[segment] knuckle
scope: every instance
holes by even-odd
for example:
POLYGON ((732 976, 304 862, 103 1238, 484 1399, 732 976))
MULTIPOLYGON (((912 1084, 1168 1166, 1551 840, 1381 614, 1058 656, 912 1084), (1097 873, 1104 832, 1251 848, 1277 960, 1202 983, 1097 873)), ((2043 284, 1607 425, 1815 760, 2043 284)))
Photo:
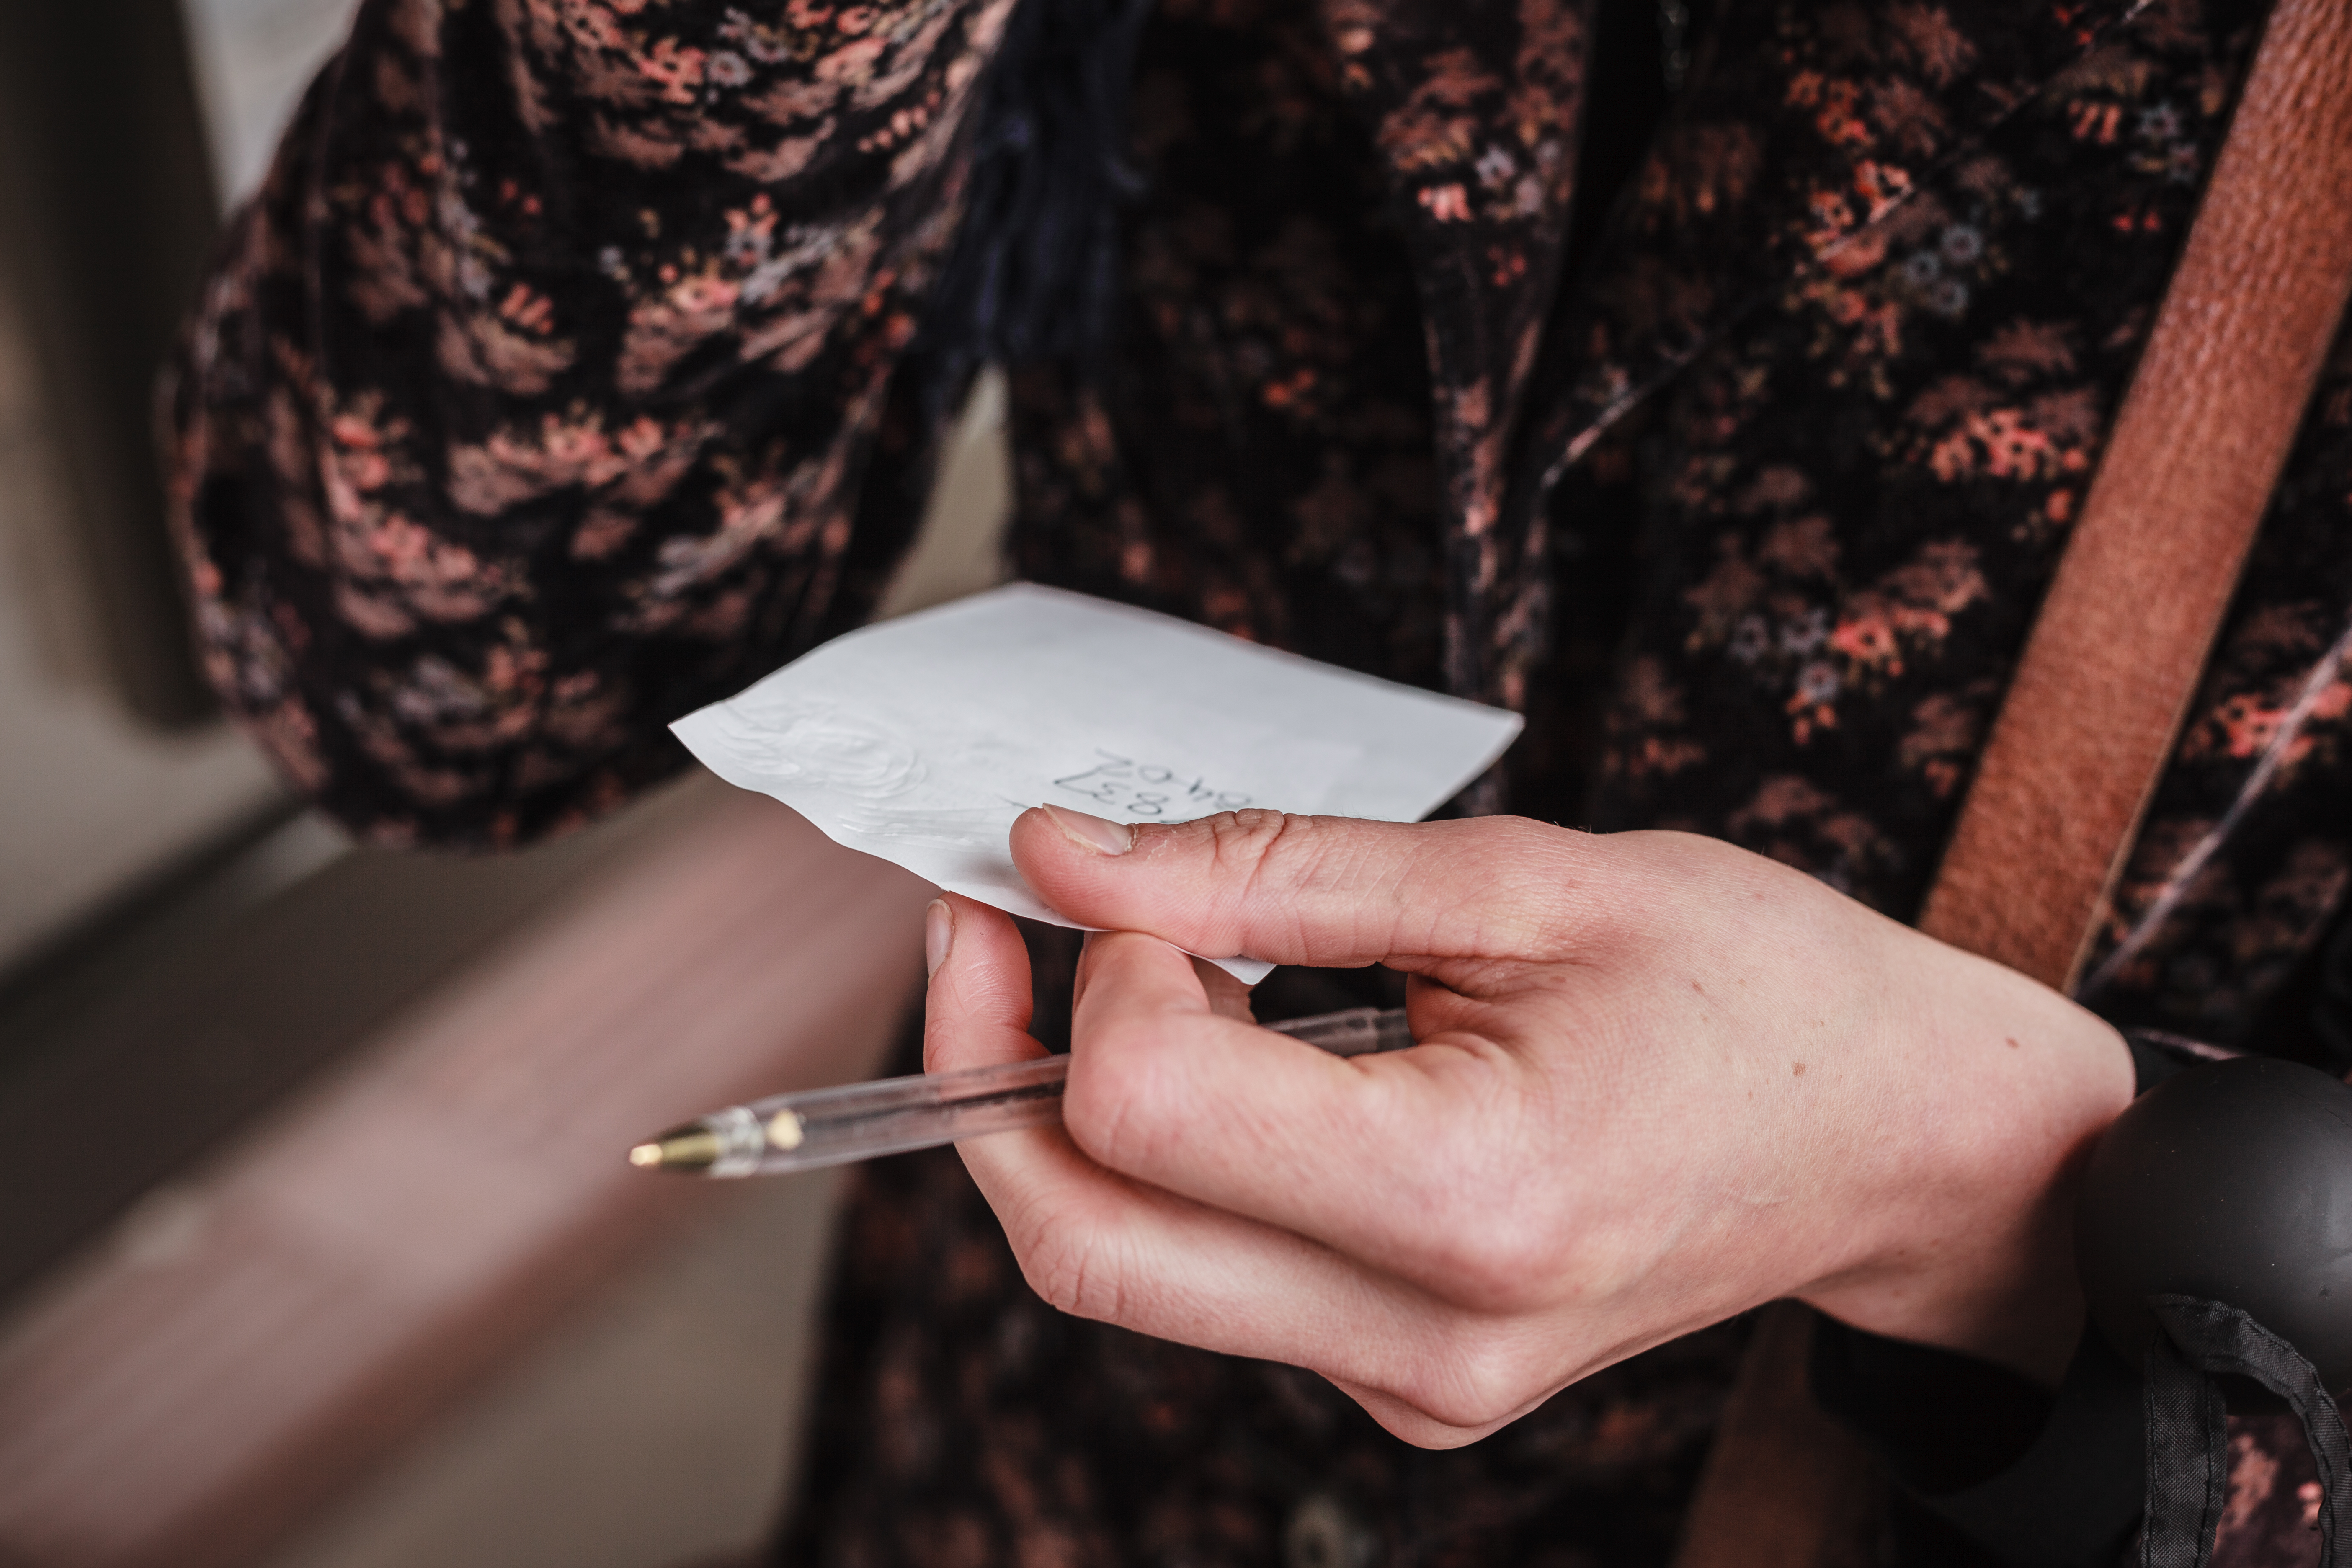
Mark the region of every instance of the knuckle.
POLYGON ((1534 1389, 1525 1357, 1516 1347, 1491 1337, 1482 1336, 1450 1346, 1443 1354, 1427 1358, 1408 1388, 1398 1391, 1398 1396, 1428 1419, 1456 1429, 1484 1429, 1509 1418, 1526 1404, 1534 1389))
POLYGON ((1089 1042, 1090 1049, 1076 1060, 1064 1092, 1064 1123, 1071 1137, 1092 1160, 1112 1169, 1131 1173, 1149 1163, 1160 1143, 1162 1119, 1154 1112, 1163 1097, 1156 1087, 1158 1053, 1148 1048, 1134 1026, 1116 1026, 1104 1029, 1089 1042))
POLYGON ((1111 1240, 1096 1228, 1080 1223, 1066 1222, 1040 1227, 1019 1255, 1023 1272, 1032 1289, 1052 1308, 1069 1316, 1111 1322, 1118 1321, 1122 1305, 1121 1273, 1113 1256, 1111 1240))
POLYGON ((1213 868, 1221 881, 1233 877, 1245 881, 1262 874, 1269 860, 1294 853, 1308 820, 1269 809, 1254 808, 1220 814, 1208 819, 1213 868))
POLYGON ((1245 808, 1218 813, 1197 819, 1191 827, 1206 835, 1213 862, 1220 866, 1253 861, 1263 853, 1265 846, 1281 834, 1286 818, 1282 812, 1263 808, 1245 808))
POLYGON ((1267 809, 1255 808, 1222 814, 1208 820, 1211 838, 1211 885, 1215 890, 1213 921, 1236 939, 1244 925, 1264 929, 1273 910, 1297 906, 1297 892, 1316 880, 1328 835, 1319 829, 1316 819, 1267 809))
POLYGON ((1512 1314, 1538 1310, 1554 1299, 1581 1235, 1583 1208, 1572 1188, 1555 1181, 1542 1142, 1525 1133, 1526 1108, 1511 1102, 1507 1085, 1496 1084, 1475 1111, 1438 1134, 1432 1143, 1432 1168, 1444 1173, 1423 1204, 1416 1228, 1426 1250, 1419 1277, 1440 1300, 1478 1313, 1512 1314))
POLYGON ((1458 1306, 1483 1312, 1513 1313, 1538 1305, 1546 1295, 1545 1281, 1554 1258, 1552 1247, 1528 1225, 1485 1212, 1454 1226, 1437 1259, 1436 1278, 1443 1281, 1444 1297, 1458 1306))
MULTIPOLYGON (((1524 818, 1482 818, 1468 826, 1482 874, 1473 883, 1436 874, 1425 879, 1432 885, 1451 885, 1460 889, 1454 908, 1432 912, 1444 928, 1465 933, 1474 951, 1496 955, 1535 957, 1549 954, 1579 922, 1579 909, 1589 904, 1594 861, 1584 835, 1524 818)), ((1442 864, 1462 853, 1459 842, 1434 841, 1426 851, 1442 864)))
POLYGON ((1441 1451, 1455 1449, 1483 1439, 1490 1433, 1482 1426, 1460 1426, 1423 1416, 1413 1429, 1396 1434, 1412 1446, 1425 1450, 1441 1451))
POLYGON ((1286 813, 1272 808, 1247 807, 1216 814, 1203 819, 1218 836, 1221 842, 1244 843, 1269 838, 1281 833, 1290 819, 1286 813))

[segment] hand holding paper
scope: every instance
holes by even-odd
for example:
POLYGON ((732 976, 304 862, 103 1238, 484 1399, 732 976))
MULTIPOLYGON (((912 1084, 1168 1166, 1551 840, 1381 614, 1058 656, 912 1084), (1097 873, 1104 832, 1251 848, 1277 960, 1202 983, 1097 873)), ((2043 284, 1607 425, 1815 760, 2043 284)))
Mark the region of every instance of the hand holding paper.
POLYGON ((1895 924, 1805 877, 1717 842, 1664 833, 1599 838, 1513 819, 1410 824, 1486 766, 1517 729, 1511 716, 1314 665, 1181 623, 1024 586, 839 639, 677 730, 722 777, 787 801, 841 842, 905 865, 950 890, 931 912, 928 1065, 941 1071, 1034 1058, 1026 952, 1004 910, 1097 930, 1079 970, 1064 1132, 1010 1131, 960 1144, 1033 1283, 1060 1307, 1171 1339, 1317 1369, 1412 1441, 1451 1445, 1491 1431, 1572 1380, 1648 1345, 1779 1296, 1798 1294, 1853 1323, 2049 1373, 2080 1322, 2061 1195, 2069 1161, 2130 1094, 2129 1060, 2111 1029, 2050 990, 1895 924), (1248 1023, 1237 990, 1183 954, 1213 954, 1246 979, 1271 963, 1387 966, 1408 973, 1412 1048, 1346 1061, 1248 1023))
MULTIPOLYGON (((2052 990, 1888 921, 1806 876, 1717 841, 1666 832, 1594 837, 1509 817, 1400 825, 1247 811, 1172 826, 1095 826, 1036 810, 1013 827, 1014 861, 1048 902, 1107 933, 1091 938, 1079 968, 1062 1131, 1013 1131, 959 1144, 1035 1289, 1059 1308, 1160 1337, 1321 1372, 1402 1437, 1440 1447, 1476 1438, 1601 1366, 1769 1300, 1792 1294, 1875 1332, 1963 1350, 2053 1380, 2080 1332, 2064 1182, 2073 1160, 2131 1095, 2130 1058, 2112 1029, 2052 990), (1342 1060, 1247 1023, 1178 947, 1327 967, 1380 963, 1407 974, 1412 1049, 1342 1060)), ((1026 952, 1009 920, 953 895, 933 908, 927 1064, 937 1072, 1032 1058, 1026 952)))
MULTIPOLYGON (((1023 916, 1070 926, 1024 882, 1007 853, 1007 833, 1023 809, 1049 801, 1122 822, 1173 822, 1249 806, 1399 821, 1418 819, 1481 773, 1520 730, 1517 715, 1345 671, 1171 618, 1056 590, 1020 584, 835 639, 736 696, 682 719, 672 729, 700 761, 730 784, 774 795, 844 845, 893 861, 943 888, 1023 916)), ((1263 976, 1265 963, 1229 964, 1247 983, 1263 976)))

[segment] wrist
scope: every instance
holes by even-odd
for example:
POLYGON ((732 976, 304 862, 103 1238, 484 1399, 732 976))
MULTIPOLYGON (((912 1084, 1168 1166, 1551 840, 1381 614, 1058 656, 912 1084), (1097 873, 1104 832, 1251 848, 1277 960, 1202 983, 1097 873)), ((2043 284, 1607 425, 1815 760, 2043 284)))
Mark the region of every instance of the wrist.
POLYGON ((1885 1114, 1896 1137, 1881 1144, 1908 1151, 1901 1169, 1886 1173, 1872 1205, 1879 1219, 1861 1257, 1799 1294, 1811 1305, 1871 1332, 1972 1354, 2054 1386, 2078 1340, 2084 1308, 2074 1265, 2073 1211, 2083 1166, 2099 1134, 2131 1100, 2136 1079, 2129 1050, 2118 1031, 2054 991, 2001 967, 1906 932, 1934 951, 1933 962, 1909 971, 1927 979, 1885 1044, 1905 1068, 1885 1114))

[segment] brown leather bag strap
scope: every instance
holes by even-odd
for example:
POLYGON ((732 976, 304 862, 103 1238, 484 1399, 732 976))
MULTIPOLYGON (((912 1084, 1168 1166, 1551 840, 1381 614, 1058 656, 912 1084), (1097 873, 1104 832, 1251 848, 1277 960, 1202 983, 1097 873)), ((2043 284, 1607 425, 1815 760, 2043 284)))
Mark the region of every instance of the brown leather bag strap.
POLYGON ((2076 975, 2172 745, 2352 289, 2352 5, 2346 0, 2280 0, 2267 28, 2228 139, 2063 559, 2025 648, 1919 924, 1929 933, 2068 990, 2076 975))
MULTIPOLYGON (((2352 289, 2352 0, 2279 0, 2269 21, 2227 141, 2063 561, 2024 650, 1919 923, 1924 931, 2067 990, 2074 982, 2172 746, 2352 289)), ((1872 1487, 1860 1450, 1811 1405, 1805 1381, 1806 1316, 1792 1302, 1768 1309, 1695 1499, 1676 1568, 1823 1568, 1857 1561, 1872 1487)))

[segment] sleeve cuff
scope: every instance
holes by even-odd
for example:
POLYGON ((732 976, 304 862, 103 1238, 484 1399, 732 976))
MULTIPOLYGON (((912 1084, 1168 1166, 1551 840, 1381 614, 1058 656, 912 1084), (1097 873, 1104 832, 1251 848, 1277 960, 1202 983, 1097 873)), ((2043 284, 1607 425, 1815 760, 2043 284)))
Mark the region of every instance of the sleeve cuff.
MULTIPOLYGON (((1811 1373, 1815 1398, 1860 1438, 1887 1475, 1918 1508, 2000 1562, 2020 1568, 2078 1568, 2112 1563, 2140 1518, 2146 1497, 2140 1378, 2088 1325, 2059 1387, 2053 1394, 2007 1370, 1956 1352, 1882 1338, 1822 1317, 1817 1320, 1811 1373)), ((2155 1031, 2126 1030, 2140 1093, 2190 1065, 2231 1053, 2155 1031)))
POLYGON ((2145 1489, 2139 1380, 2095 1331, 2087 1327, 2058 1390, 2047 1394, 2017 1374, 1955 1352, 1880 1338, 1823 1318, 1817 1321, 1811 1374, 1816 1399, 1859 1436, 1893 1480, 1923 1510, 2000 1561, 2019 1568, 2084 1568, 2112 1563, 2141 1515, 2145 1489))

